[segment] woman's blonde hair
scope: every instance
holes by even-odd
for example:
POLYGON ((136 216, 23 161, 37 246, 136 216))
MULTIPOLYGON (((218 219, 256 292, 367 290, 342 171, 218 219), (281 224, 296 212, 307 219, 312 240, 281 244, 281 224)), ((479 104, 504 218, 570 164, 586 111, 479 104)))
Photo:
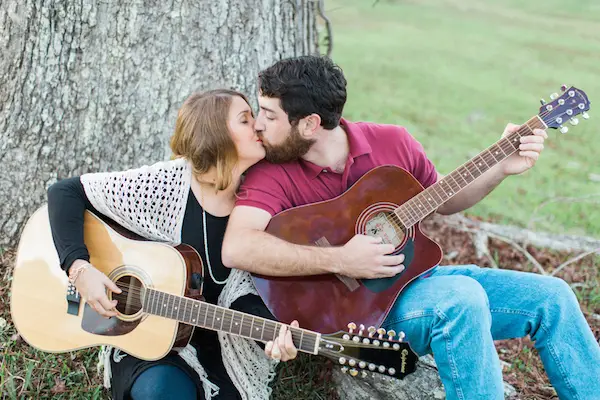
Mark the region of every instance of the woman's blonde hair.
POLYGON ((232 172, 238 160, 238 154, 228 128, 228 115, 233 96, 239 96, 248 103, 246 96, 236 91, 227 89, 217 89, 194 93, 187 98, 179 110, 174 133, 170 140, 170 146, 174 157, 184 157, 191 162, 194 174, 199 175, 208 172, 212 167, 216 167, 217 174, 215 184, 217 190, 223 190, 231 184, 232 178, 232 172))

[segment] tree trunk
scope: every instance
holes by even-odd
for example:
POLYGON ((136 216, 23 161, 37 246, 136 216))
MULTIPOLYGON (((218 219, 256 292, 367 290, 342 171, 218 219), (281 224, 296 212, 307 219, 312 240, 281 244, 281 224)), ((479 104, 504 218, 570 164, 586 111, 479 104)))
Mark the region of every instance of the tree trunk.
POLYGON ((257 72, 280 58, 311 53, 317 51, 316 4, 313 0, 293 0, 143 1, 107 2, 95 0, 1 0, 0 5, 0 248, 16 244, 24 222, 32 212, 46 200, 46 190, 55 180, 88 172, 125 169, 166 159, 169 155, 168 140, 173 131, 177 110, 184 99, 194 91, 217 87, 235 88, 255 98, 257 72))

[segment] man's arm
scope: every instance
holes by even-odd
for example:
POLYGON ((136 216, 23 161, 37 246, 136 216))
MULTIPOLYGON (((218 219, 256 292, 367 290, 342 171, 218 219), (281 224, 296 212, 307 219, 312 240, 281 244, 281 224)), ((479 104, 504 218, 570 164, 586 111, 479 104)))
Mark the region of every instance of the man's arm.
MULTIPOLYGON (((468 209, 483 199, 504 180, 506 176, 497 165, 486 172, 472 183, 438 208, 437 212, 444 215, 449 215, 468 209)), ((444 176, 438 173, 437 181, 441 180, 444 176)))
MULTIPOLYGON (((487 171, 481 176, 452 198, 438 208, 437 212, 441 214, 447 215, 462 211, 476 204, 486 196, 504 180, 507 176, 521 174, 534 166, 540 155, 544 147, 543 143, 547 137, 547 133, 543 130, 539 129, 534 129, 533 135, 523 136, 520 139, 519 150, 487 171)), ((503 137, 519 130, 520 126, 509 123, 504 130, 503 137)), ((443 178, 438 172, 437 181, 443 178)))
POLYGON ((380 239, 362 235, 357 235, 344 246, 336 247, 303 246, 290 243, 264 232, 271 218, 268 212, 259 208, 248 206, 236 206, 230 216, 222 248, 222 261, 225 266, 245 270, 259 274, 273 276, 300 276, 336 273, 356 278, 370 278, 394 276, 403 270, 402 262, 405 256, 388 256, 394 249, 394 245, 382 244, 380 239))
POLYGON ((254 273, 275 276, 315 275, 327 273, 338 273, 340 268, 340 248, 336 247, 323 248, 314 246, 301 246, 290 243, 264 232, 271 218, 268 212, 259 208, 247 206, 236 206, 230 216, 223 244, 222 260, 226 267, 243 269, 254 273))

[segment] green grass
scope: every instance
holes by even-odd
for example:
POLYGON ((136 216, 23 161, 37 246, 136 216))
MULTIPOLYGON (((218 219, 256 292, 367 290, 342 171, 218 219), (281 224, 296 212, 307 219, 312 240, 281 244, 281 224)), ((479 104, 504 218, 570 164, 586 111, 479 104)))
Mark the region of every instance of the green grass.
MULTIPOLYGON (((539 99, 559 90, 561 84, 573 85, 587 92, 592 103, 600 97, 600 3, 592 0, 573 2, 550 0, 484 2, 480 0, 439 0, 385 1, 347 0, 327 0, 326 13, 333 23, 334 41, 333 58, 343 69, 348 80, 348 101, 344 115, 351 120, 366 120, 404 125, 421 142, 441 173, 448 173, 498 139, 507 122, 522 123, 539 112, 539 99)), ((590 120, 571 128, 567 136, 551 129, 544 154, 534 169, 520 176, 509 178, 487 198, 467 213, 487 219, 547 231, 600 236, 600 214, 597 210, 600 202, 600 163, 596 154, 600 152, 597 115, 592 105, 590 120)))

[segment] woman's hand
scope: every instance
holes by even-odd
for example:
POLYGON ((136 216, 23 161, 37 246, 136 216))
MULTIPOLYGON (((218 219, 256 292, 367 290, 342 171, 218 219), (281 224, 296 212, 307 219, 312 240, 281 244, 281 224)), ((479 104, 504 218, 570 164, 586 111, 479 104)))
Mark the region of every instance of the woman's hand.
MULTIPOLYGON (((287 361, 296 358, 297 354, 297 350, 292 340, 291 331, 287 325, 282 325, 280 331, 279 336, 273 341, 266 342, 265 353, 268 357, 276 360, 287 361)), ((290 327, 298 328, 299 326, 298 321, 293 321, 290 327)))
POLYGON ((121 289, 103 273, 84 260, 76 260, 70 268, 74 268, 84 264, 89 264, 86 269, 80 272, 75 281, 74 284, 78 291, 94 311, 103 316, 108 318, 117 315, 115 308, 117 304, 117 300, 110 301, 106 293, 106 287, 114 293, 121 293, 121 289))

